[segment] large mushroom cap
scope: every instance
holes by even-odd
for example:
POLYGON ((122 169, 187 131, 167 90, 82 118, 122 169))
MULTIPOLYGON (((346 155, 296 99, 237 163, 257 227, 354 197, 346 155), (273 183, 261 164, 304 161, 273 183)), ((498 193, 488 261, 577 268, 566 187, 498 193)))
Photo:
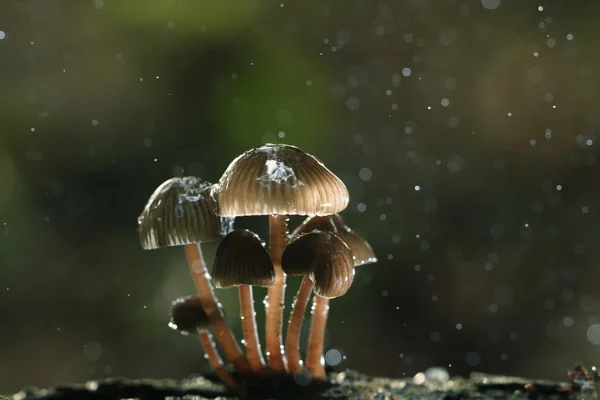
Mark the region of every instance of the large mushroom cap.
POLYGON ((139 227, 138 231, 141 244, 144 249, 151 249, 218 240, 231 229, 233 219, 218 217, 218 207, 213 195, 216 186, 196 177, 171 178, 159 186, 151 196, 138 220, 139 227))
POLYGON ((317 230, 334 233, 342 239, 346 243, 353 253, 355 263, 355 267, 363 265, 377 262, 376 256, 370 244, 362 237, 345 224, 342 217, 337 214, 323 216, 315 216, 307 218, 302 224, 295 229, 291 236, 293 238, 312 231, 317 230))
POLYGON ((244 153, 232 161, 220 180, 218 194, 220 212, 222 216, 271 215, 327 215, 342 211, 348 205, 349 194, 343 182, 328 169, 319 160, 296 147, 283 144, 266 144, 244 153))
POLYGON ((256 234, 248 230, 234 230, 223 239, 218 248, 216 254, 212 272, 213 280, 216 286, 222 288, 227 288, 242 285, 251 285, 267 287, 272 285, 275 280, 275 272, 273 264, 270 257, 259 238, 256 234))
POLYGON ((197 330, 207 328, 210 324, 210 318, 205 312, 200 298, 189 296, 187 297, 181 297, 177 299, 172 303, 171 318, 169 325, 172 329, 176 330, 185 335, 197 332, 197 330))

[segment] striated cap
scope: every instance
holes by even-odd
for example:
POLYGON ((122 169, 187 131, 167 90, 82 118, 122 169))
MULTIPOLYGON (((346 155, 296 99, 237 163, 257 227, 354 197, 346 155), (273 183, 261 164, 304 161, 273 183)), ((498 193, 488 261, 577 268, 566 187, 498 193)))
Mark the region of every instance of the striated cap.
POLYGON ((344 230, 346 227, 342 218, 339 214, 331 214, 333 215, 317 216, 311 216, 304 220, 290 235, 293 238, 297 236, 317 230, 327 232, 337 233, 344 230))
POLYGON ((304 220, 290 235, 292 238, 316 230, 320 230, 320 231, 337 233, 345 228, 344 222, 339 214, 331 214, 333 215, 317 216, 311 216, 304 220))
POLYGON ((328 251, 328 246, 323 243, 327 241, 327 236, 312 232, 296 236, 287 244, 282 255, 281 268, 288 275, 307 275, 313 272, 320 261, 320 252, 324 252, 328 251))
POLYGON ((188 296, 178 298, 172 303, 171 318, 169 325, 172 329, 177 330, 184 335, 188 335, 196 332, 200 329, 208 328, 210 324, 210 319, 204 310, 201 300, 197 297, 188 296))
POLYGON ((219 181, 218 199, 221 215, 231 217, 253 215, 327 215, 342 211, 348 206, 349 194, 345 184, 317 159, 296 147, 283 144, 266 144, 243 153, 231 163, 219 181))
POLYGON ((292 238, 315 230, 319 230, 334 233, 342 239, 350 248, 354 257, 355 263, 354 267, 377 262, 377 259, 373 250, 369 243, 345 224, 342 217, 338 214, 324 216, 315 216, 307 218, 291 235, 292 238))
POLYGON ((374 252, 371 246, 365 239, 349 228, 337 233, 340 238, 348 245, 351 250, 354 257, 354 265, 355 267, 377 262, 378 261, 374 252))
POLYGON ((171 178, 159 186, 151 196, 138 220, 138 231, 141 244, 144 249, 152 249, 218 240, 232 228, 233 219, 218 216, 218 207, 213 195, 216 186, 196 177, 171 178))
POLYGON ((314 290, 317 295, 327 298, 334 298, 345 294, 352 284, 354 273, 354 263, 352 254, 346 243, 332 232, 313 231, 296 237, 286 248, 282 257, 282 268, 287 274, 295 275, 308 274, 315 286, 314 290))
POLYGON ((213 266, 212 274, 215 285, 220 288, 227 288, 240 285, 250 285, 267 287, 272 285, 275 280, 275 271, 271 259, 259 237, 254 233, 248 230, 234 230, 225 237, 220 244, 217 250, 213 266))

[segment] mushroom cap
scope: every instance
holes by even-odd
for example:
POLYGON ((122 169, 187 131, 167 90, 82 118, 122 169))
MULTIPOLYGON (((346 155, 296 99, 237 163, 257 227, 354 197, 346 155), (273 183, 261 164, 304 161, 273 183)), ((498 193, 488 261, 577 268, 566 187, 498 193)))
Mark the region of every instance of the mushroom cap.
POLYGON ((152 249, 218 240, 232 228, 233 219, 220 217, 218 213, 218 205, 214 198, 215 185, 196 177, 171 178, 159 186, 151 196, 138 219, 138 231, 141 244, 144 249, 152 249))
POLYGON ((372 248, 368 242, 354 231, 347 227, 342 231, 338 232, 337 234, 350 248, 354 257, 354 266, 356 267, 377 262, 378 260, 372 248))
POLYGON ((275 270, 271 259, 259 237, 254 233, 248 230, 234 230, 227 235, 222 241, 217 249, 212 271, 213 281, 216 287, 225 288, 242 285, 250 285, 267 287, 272 285, 275 281, 275 270))
POLYGON ((338 214, 331 214, 333 215, 317 216, 310 216, 303 221, 290 235, 292 238, 302 234, 317 230, 336 233, 346 228, 342 217, 338 214))
POLYGON ((294 146, 282 144, 265 144, 244 153, 231 162, 219 182, 218 199, 221 216, 276 215, 325 215, 340 212, 348 206, 349 194, 345 184, 317 159, 294 146))
POLYGON ((208 328, 210 324, 210 318, 205 312, 201 301, 199 297, 188 296, 178 298, 172 303, 170 327, 175 330, 178 330, 181 334, 188 335, 196 332, 200 329, 208 328))
POLYGON ((307 274, 314 283, 315 294, 327 298, 333 298, 338 297, 346 293, 352 283, 354 274, 354 262, 352 254, 347 244, 332 232, 313 231, 298 236, 287 245, 282 257, 282 268, 286 273, 294 275, 307 274))
POLYGON ((368 242, 345 224, 342 217, 338 214, 308 217, 302 224, 295 229, 291 236, 293 238, 299 235, 316 230, 335 233, 338 236, 348 245, 354 256, 355 267, 377 262, 376 256, 372 248, 368 242))
POLYGON ((297 276, 304 275, 309 275, 316 267, 319 263, 319 252, 324 251, 328 251, 328 246, 323 246, 322 243, 326 238, 321 235, 313 235, 310 233, 302 234, 294 237, 286 246, 282 255, 281 266, 282 270, 288 275, 293 275, 297 276))

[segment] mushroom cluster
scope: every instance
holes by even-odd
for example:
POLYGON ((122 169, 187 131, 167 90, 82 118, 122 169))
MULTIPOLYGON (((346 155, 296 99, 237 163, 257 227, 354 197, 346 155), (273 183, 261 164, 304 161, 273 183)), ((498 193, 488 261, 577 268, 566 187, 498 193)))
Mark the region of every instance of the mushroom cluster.
POLYGON ((198 334, 206 356, 223 383, 235 390, 240 388, 239 376, 309 372, 313 380, 326 380, 323 360, 324 338, 330 299, 344 295, 352 284, 355 267, 377 261, 371 246, 344 223, 339 213, 348 206, 349 196, 346 185, 318 160, 296 147, 282 144, 265 144, 244 153, 231 162, 216 185, 195 177, 172 178, 161 184, 151 196, 138 220, 140 241, 144 249, 154 249, 171 246, 183 246, 198 296, 179 298, 173 303, 170 326, 183 334, 198 334), (215 293, 214 288, 238 287, 245 353, 240 347, 226 320, 224 310, 215 293), (264 302, 266 310, 266 361, 263 355, 257 330, 252 286, 268 287, 268 295, 264 302), (234 218, 243 216, 269 216, 269 251, 258 235, 248 230, 234 229, 234 218), (286 275, 294 275, 303 277, 293 305, 285 339, 282 332, 285 301, 286 275), (300 333, 306 309, 312 293, 314 297, 306 363, 302 361, 299 346, 300 333), (201 243, 220 240, 210 274, 203 256, 201 243), (288 236, 287 221, 288 215, 304 215, 308 218, 288 236), (214 333, 224 355, 232 365, 236 376, 230 374, 218 352, 210 329, 214 333))

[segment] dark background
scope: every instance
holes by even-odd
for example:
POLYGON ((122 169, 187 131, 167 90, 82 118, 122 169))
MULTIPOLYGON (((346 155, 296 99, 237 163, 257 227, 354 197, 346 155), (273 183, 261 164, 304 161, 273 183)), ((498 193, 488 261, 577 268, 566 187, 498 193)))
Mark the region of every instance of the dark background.
MULTIPOLYGON (((377 375, 410 376, 431 366, 444 366, 453 375, 479 371, 563 379, 565 370, 578 360, 590 365, 598 361, 600 337, 598 240, 600 233, 598 137, 600 110, 597 3, 580 1, 333 0, 329 1, 200 0, 3 0, 0 7, 0 391, 10 393, 30 384, 40 386, 112 376, 181 378, 208 368, 196 340, 180 337, 166 327, 170 301, 193 290, 181 248, 143 252, 137 239, 136 218, 155 187, 173 175, 194 175, 215 182, 231 160, 241 152, 264 142, 286 142, 316 155, 348 185, 352 199, 344 215, 348 223, 369 239, 381 262, 360 268, 349 294, 330 303, 329 346, 347 355, 342 366, 377 375)), ((235 289, 219 292, 236 331, 240 331, 235 289)), ((259 218, 246 221, 265 238, 267 220, 259 218)), ((263 291, 259 289, 257 305, 261 320, 263 291)), ((299 281, 290 278, 290 300, 299 281)), ((216 244, 205 245, 209 261, 216 244)))

